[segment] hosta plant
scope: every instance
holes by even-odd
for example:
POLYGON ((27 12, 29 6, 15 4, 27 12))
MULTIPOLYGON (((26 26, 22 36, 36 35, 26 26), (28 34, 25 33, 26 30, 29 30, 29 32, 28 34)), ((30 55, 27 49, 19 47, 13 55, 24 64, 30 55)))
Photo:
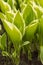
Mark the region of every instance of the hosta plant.
POLYGON ((19 65, 20 61, 20 55, 21 49, 23 49, 22 53, 27 53, 28 55, 28 59, 31 60, 32 60, 32 52, 36 50, 38 50, 39 55, 38 53, 38 59, 41 60, 42 64, 43 62, 43 5, 41 0, 20 0, 22 1, 18 0, 0 0, 0 50, 3 52, 1 52, 3 56, 7 56, 11 58, 12 59, 14 64, 19 65))

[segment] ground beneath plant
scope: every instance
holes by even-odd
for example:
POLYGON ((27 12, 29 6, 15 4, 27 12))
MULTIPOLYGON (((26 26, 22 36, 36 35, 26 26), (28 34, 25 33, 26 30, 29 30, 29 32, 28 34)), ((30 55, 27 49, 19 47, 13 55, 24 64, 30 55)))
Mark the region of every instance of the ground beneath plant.
MULTIPOLYGON (((33 58, 33 60, 32 61, 28 60, 26 55, 25 54, 20 57, 21 59, 20 64, 18 65, 43 65, 40 61, 37 60, 37 58, 33 58)), ((13 64, 12 60, 8 57, 3 56, 5 57, 3 57, 0 53, 0 65, 13 65, 13 64)))

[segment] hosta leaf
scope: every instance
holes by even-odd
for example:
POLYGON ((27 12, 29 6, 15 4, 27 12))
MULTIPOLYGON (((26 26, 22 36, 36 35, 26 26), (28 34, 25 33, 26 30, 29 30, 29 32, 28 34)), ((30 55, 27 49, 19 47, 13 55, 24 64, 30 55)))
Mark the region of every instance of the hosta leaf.
POLYGON ((14 24, 16 25, 23 35, 24 35, 25 29, 25 23, 19 11, 18 11, 14 19, 14 24))
MULTIPOLYGON (((31 23, 26 27, 25 36, 24 38, 27 38, 25 39, 31 41, 33 38, 37 28, 38 24, 38 20, 33 20, 36 22, 32 23, 31 23)), ((32 22, 33 22, 33 21, 32 20, 32 22)))
POLYGON ((3 33, 2 37, 1 38, 1 44, 5 50, 6 47, 7 39, 6 33, 3 33))
POLYGON ((20 47, 23 47, 29 44, 30 42, 29 41, 25 41, 20 47))
POLYGON ((43 0, 38 0, 39 4, 43 7, 43 0))
POLYGON ((43 46, 40 46, 40 59, 43 65, 43 46))
POLYGON ((38 18, 40 18, 43 13, 43 8, 39 6, 40 7, 37 6, 35 10, 37 11, 38 18))
POLYGON ((5 19, 6 18, 4 14, 0 12, 0 19, 5 19))
POLYGON ((0 46, 1 44, 1 34, 0 36, 0 46))
POLYGON ((40 38, 39 42, 40 40, 40 45, 43 45, 43 16, 42 16, 39 21, 39 37, 40 35, 39 40, 40 38))
POLYGON ((2 51, 2 55, 5 56, 9 56, 9 53, 5 51, 2 51))
POLYGON ((24 7, 25 9, 26 4, 23 3, 19 6, 21 6, 21 10, 23 13, 24 7))
MULTIPOLYGON (((21 41, 22 39, 22 35, 18 28, 13 24, 5 20, 2 21, 4 22, 2 22, 5 29, 10 38, 13 43, 17 43, 21 41)), ((18 45, 16 44, 15 44, 13 45, 18 45)))
POLYGON ((0 0, 0 7, 2 12, 5 13, 8 11, 11 11, 10 5, 2 0, 0 0))
POLYGON ((3 45, 2 47, 1 40, 2 36, 0 34, 0 49, 3 50, 4 50, 3 45))
POLYGON ((24 0, 27 4, 31 1, 33 0, 24 0))
POLYGON ((8 11, 7 13, 6 11, 6 16, 8 21, 11 22, 13 22, 14 16, 15 14, 12 12, 8 11))
POLYGON ((7 0, 3 0, 6 2, 7 2, 7 0))
POLYGON ((40 20, 39 24, 40 22, 40 26, 42 34, 43 34, 43 16, 41 16, 40 20))
POLYGON ((14 5, 14 0, 7 0, 8 4, 11 6, 12 9, 14 5))
POLYGON ((37 5, 39 5, 39 1, 38 0, 34 0, 37 5))
POLYGON ((40 18, 43 13, 43 8, 40 6, 36 5, 36 3, 35 2, 31 2, 33 6, 33 7, 37 13, 38 18, 40 18))
POLYGON ((12 57, 15 58, 16 58, 16 52, 15 50, 12 54, 12 57))
POLYGON ((35 13, 31 5, 28 4, 25 8, 23 13, 23 17, 25 21, 26 25, 28 25, 31 21, 35 19, 36 17, 35 13))
POLYGON ((0 33, 1 35, 1 30, 2 28, 0 24, 0 26, 0 33))
POLYGON ((1 42, 1 34, 0 37, 0 49, 2 49, 1 42))

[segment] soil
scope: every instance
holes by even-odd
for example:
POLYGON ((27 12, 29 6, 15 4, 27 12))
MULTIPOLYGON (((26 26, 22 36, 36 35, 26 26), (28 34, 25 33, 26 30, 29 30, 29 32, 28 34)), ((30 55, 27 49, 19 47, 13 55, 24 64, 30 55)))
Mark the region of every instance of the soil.
MULTIPOLYGON (((28 53, 24 54, 21 52, 19 53, 21 53, 20 56, 20 64, 18 65, 43 65, 41 62, 41 61, 38 60, 38 51, 34 51, 33 53, 32 51, 32 60, 28 60, 28 53)), ((14 65, 12 59, 11 59, 8 57, 2 56, 1 51, 0 52, 0 65, 14 65)))
POLYGON ((8 57, 2 56, 0 53, 0 65, 13 65, 12 60, 8 57))
MULTIPOLYGON (((35 58, 31 61, 27 59, 28 58, 24 55, 26 54, 22 55, 22 57, 19 65, 43 65, 42 63, 35 58)), ((3 57, 0 53, 0 65, 13 65, 12 60, 8 57, 3 56, 5 57, 3 57)))
POLYGON ((28 55, 26 54, 22 54, 22 52, 20 57, 21 59, 20 65, 43 65, 41 62, 41 61, 38 60, 38 51, 34 51, 33 53, 32 51, 32 60, 28 60, 28 55))

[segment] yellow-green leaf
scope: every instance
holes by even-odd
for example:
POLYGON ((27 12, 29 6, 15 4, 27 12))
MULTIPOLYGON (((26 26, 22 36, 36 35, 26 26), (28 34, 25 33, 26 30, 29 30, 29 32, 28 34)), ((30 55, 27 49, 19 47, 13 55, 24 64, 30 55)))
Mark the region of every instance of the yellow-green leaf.
POLYGON ((5 19, 7 17, 2 13, 0 11, 0 19, 5 19))
POLYGON ((29 4, 28 3, 23 12, 23 17, 25 21, 26 25, 27 25, 33 20, 36 18, 36 15, 31 5, 29 4))
MULTIPOLYGON (((18 28, 12 23, 9 22, 5 20, 2 21, 2 22, 5 29, 10 38, 13 43, 17 43, 21 41, 22 39, 22 35, 18 28)), ((16 45, 18 44, 13 44, 16 45)))
POLYGON ((26 40, 27 40, 31 41, 34 37, 34 35, 36 31, 38 24, 38 20, 33 20, 35 21, 31 21, 35 23, 31 23, 27 26, 26 27, 25 36, 26 40))
POLYGON ((2 0, 0 0, 0 8, 3 13, 6 13, 7 11, 11 11, 11 9, 10 5, 2 0))
POLYGON ((6 48, 7 38, 6 33, 3 33, 2 37, 1 38, 1 44, 4 49, 6 48))
POLYGON ((7 19, 9 22, 13 22, 14 16, 15 16, 14 12, 7 11, 6 14, 7 19))
POLYGON ((43 46, 40 46, 40 59, 43 65, 43 46))
POLYGON ((14 19, 14 24, 16 25, 23 35, 24 35, 25 31, 25 22, 22 17, 19 11, 18 11, 14 19))

